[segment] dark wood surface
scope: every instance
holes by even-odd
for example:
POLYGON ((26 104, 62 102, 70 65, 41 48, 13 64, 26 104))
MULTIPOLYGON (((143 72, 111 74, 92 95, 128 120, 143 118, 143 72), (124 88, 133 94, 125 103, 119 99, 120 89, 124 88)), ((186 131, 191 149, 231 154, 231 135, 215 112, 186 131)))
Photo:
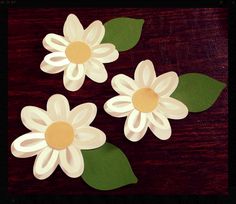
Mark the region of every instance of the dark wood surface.
POLYGON ((148 130, 144 138, 136 143, 129 142, 123 134, 123 129, 125 118, 115 118, 108 115, 103 109, 104 102, 116 95, 110 84, 112 77, 117 74, 122 73, 132 77, 136 66, 142 60, 149 59, 153 61, 158 75, 173 70, 180 75, 189 72, 200 72, 223 82, 227 83, 228 61, 227 34, 227 9, 214 8, 208 9, 154 9, 149 8, 143 9, 110 9, 81 8, 65 9, 11 9, 9 10, 8 27, 8 176, 8 190, 10 194, 68 194, 72 195, 99 194, 119 195, 142 194, 154 195, 161 194, 196 194, 200 195, 213 194, 227 194, 228 178, 227 158, 228 135, 228 114, 227 87, 212 108, 202 113, 190 113, 185 120, 170 120, 173 131, 171 138, 166 141, 159 140, 148 130), (88 186, 81 178, 73 179, 66 176, 59 167, 48 179, 41 181, 34 178, 32 170, 35 157, 23 159, 15 158, 10 151, 10 145, 14 139, 23 134, 29 132, 22 124, 20 118, 20 112, 23 107, 29 105, 37 106, 45 109, 47 100, 54 93, 61 93, 67 97, 72 107, 85 102, 94 102, 98 108, 98 114, 92 125, 102 130, 106 133, 108 141, 121 148, 128 158, 135 173, 139 180, 137 184, 126 186, 116 190, 104 192, 95 190, 88 186), (117 61, 106 65, 110 78, 104 83, 98 84, 87 78, 81 89, 75 92, 70 92, 65 89, 62 82, 62 73, 53 75, 42 72, 39 67, 41 61, 48 52, 42 47, 42 40, 46 34, 51 33, 62 34, 63 23, 70 12, 77 15, 85 27, 93 21, 98 19, 105 23, 112 18, 123 16, 135 18, 143 18, 145 21, 141 38, 137 46, 130 50, 122 53, 117 61))

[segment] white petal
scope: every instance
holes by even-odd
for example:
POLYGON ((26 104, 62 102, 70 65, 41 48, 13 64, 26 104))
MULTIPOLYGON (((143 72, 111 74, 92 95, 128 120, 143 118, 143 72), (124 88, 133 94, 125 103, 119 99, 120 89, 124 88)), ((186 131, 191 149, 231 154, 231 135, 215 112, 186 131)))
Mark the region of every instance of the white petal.
POLYGON ((81 151, 77 149, 72 145, 69 146, 69 147, 61 151, 60 152, 59 156, 60 160, 60 166, 64 172, 64 173, 70 177, 75 178, 80 177, 84 170, 84 164, 83 157, 81 151))
POLYGON ((127 125, 130 131, 135 132, 142 132, 145 127, 147 123, 147 114, 145 113, 140 112, 134 109, 127 118, 127 125))
POLYGON ((54 121, 61 120, 67 120, 70 109, 68 101, 66 97, 60 94, 54 94, 48 99, 47 104, 47 110, 48 114, 54 121))
POLYGON ((88 26, 85 30, 83 37, 83 41, 87 42, 89 45, 94 46, 100 44, 103 38, 105 33, 105 29, 102 23, 103 22, 96 20, 98 21, 95 21, 88 26))
POLYGON ((66 75, 69 80, 77 80, 81 79, 84 75, 85 73, 84 66, 82 64, 78 64, 70 63, 67 69, 66 70, 66 75))
POLYGON ((56 168, 58 164, 58 159, 59 151, 51 149, 52 148, 47 147, 41 151, 36 158, 33 169, 34 176, 40 180, 48 178, 54 171, 56 168))
POLYGON ((42 133, 35 133, 31 132, 23 135, 14 140, 14 141, 11 145, 11 150, 12 154, 16 157, 23 158, 30 157, 35 155, 40 151, 47 146, 47 144, 44 138, 45 138, 44 134, 42 133))
POLYGON ((69 43, 68 42, 65 38, 61 36, 56 34, 50 33, 51 34, 47 34, 43 40, 43 46, 48 50, 52 52, 59 51, 60 51, 64 52, 66 49, 66 45, 67 47, 69 43))
POLYGON ((39 132, 44 132, 48 126, 52 123, 52 121, 48 115, 47 112, 40 108, 32 106, 27 106, 23 108, 21 112, 21 118, 23 125, 29 129, 29 130, 39 132))
POLYGON ((64 24, 63 31, 65 38, 71 42, 75 41, 79 41, 81 40, 84 33, 84 31, 83 27, 80 22, 78 18, 73 14, 69 14, 64 24))
POLYGON ((86 74, 90 79, 98 83, 102 83, 106 81, 108 77, 108 74, 103 63, 100 62, 94 59, 88 61, 83 65, 85 66, 86 74))
POLYGON ((40 69, 45 72, 51 74, 55 74, 60 72, 64 70, 68 65, 58 66, 53 66, 47 63, 43 60, 40 65, 40 69))
MULTIPOLYGON (((67 72, 68 70, 66 69, 63 76, 63 82, 66 89, 70 91, 76 91, 80 89, 84 82, 85 78, 85 74, 82 75, 82 77, 74 80, 69 79, 67 76, 67 72)), ((79 71, 82 71, 78 69, 82 69, 80 65, 80 68, 78 68, 75 70, 78 74, 79 71)), ((77 75, 76 73, 72 75, 77 75)))
POLYGON ((54 52, 52 53, 51 53, 47 55, 44 57, 44 61, 48 64, 52 66, 56 66, 59 67, 64 66, 70 63, 70 62, 66 57, 65 53, 63 52, 54 52))
POLYGON ((91 103, 86 103, 79 105, 74 108, 70 111, 69 118, 70 123, 74 126, 75 129, 82 126, 89 126, 92 122, 96 116, 97 112, 97 108, 95 104, 91 103))
POLYGON ((78 149, 90 150, 88 149, 93 149, 97 148, 101 146, 105 143, 106 139, 106 137, 105 133, 97 128, 91 127, 81 127, 76 130, 76 147, 80 148, 78 149))
POLYGON ((114 61, 117 60, 119 56, 119 52, 113 47, 113 49, 110 49, 109 52, 106 52, 101 54, 97 54, 93 53, 92 56, 94 58, 102 63, 109 63, 114 61))
POLYGON ((188 109, 185 104, 173 98, 169 97, 165 98, 160 98, 158 107, 156 108, 161 112, 167 117, 171 119, 181 119, 185 118, 188 114, 188 109))
POLYGON ((146 132, 148 127, 146 123, 145 127, 139 132, 132 132, 129 128, 127 124, 127 120, 128 121, 127 119, 124 126, 124 133, 127 139, 128 139, 133 142, 136 142, 142 139, 144 136, 146 132))
POLYGON ((118 74, 112 78, 111 84, 114 90, 118 93, 122 95, 127 95, 132 96, 134 92, 138 89, 138 87, 133 79, 123 74, 118 74))
POLYGON ((153 82, 152 86, 151 86, 157 94, 163 97, 166 97, 171 95, 177 87, 178 85, 179 80, 178 76, 175 72, 171 71, 172 72, 168 72, 157 77, 153 82))
POLYGON ((168 120, 164 115, 160 113, 156 110, 152 113, 149 113, 148 116, 149 123, 148 124, 149 127, 156 137, 157 137, 162 140, 164 140, 168 139, 171 135, 171 128, 168 120))
POLYGON ((109 114, 115 117, 123 117, 128 115, 130 111, 134 109, 133 105, 131 101, 131 97, 127 96, 115 96, 107 101, 104 105, 104 110, 109 114))
POLYGON ((135 71, 134 77, 137 84, 139 84, 140 87, 150 87, 156 77, 156 75, 153 63, 149 60, 144 60, 146 61, 141 61, 137 66, 137 67, 135 71))

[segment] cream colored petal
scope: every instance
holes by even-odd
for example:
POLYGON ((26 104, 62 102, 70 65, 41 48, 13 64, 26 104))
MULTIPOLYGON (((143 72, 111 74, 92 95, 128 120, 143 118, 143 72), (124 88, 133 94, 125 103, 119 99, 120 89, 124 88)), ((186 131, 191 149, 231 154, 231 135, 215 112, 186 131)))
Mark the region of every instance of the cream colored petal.
POLYGON ((86 103, 79 105, 74 108, 70 111, 69 118, 69 122, 73 125, 75 129, 79 127, 85 126, 89 126, 95 118, 97 113, 97 108, 95 104, 91 103, 86 103))
POLYGON ((138 132, 142 132, 145 127, 147 123, 147 114, 145 113, 140 112, 134 109, 127 118, 127 124, 128 128, 130 131, 138 133, 138 132))
POLYGON ((146 132, 148 127, 147 124, 147 122, 144 128, 139 132, 132 132, 129 128, 127 122, 129 120, 126 120, 124 127, 124 133, 127 139, 133 142, 136 142, 142 139, 144 136, 146 132))
POLYGON ((115 96, 107 101, 104 105, 104 110, 109 114, 115 117, 123 117, 128 115, 130 111, 134 109, 134 108, 131 102, 131 97, 127 96, 115 96))
POLYGON ((81 40, 84 33, 84 30, 82 25, 76 15, 72 14, 69 14, 64 24, 63 31, 65 38, 71 42, 78 41, 80 41, 81 40))
POLYGON ((44 58, 44 62, 45 62, 50 65, 53 66, 60 67, 70 64, 70 62, 66 57, 65 53, 63 52, 55 52, 51 53, 45 56, 44 58))
POLYGON ((108 77, 108 74, 104 65, 100 62, 94 59, 90 59, 92 60, 87 61, 84 65, 86 71, 85 72, 88 77, 92 80, 98 83, 102 83, 106 81, 108 77))
POLYGON ((95 56, 93 54, 93 58, 94 58, 102 63, 109 63, 117 60, 119 56, 119 53, 115 48, 110 54, 101 56, 102 55, 98 56, 99 55, 95 56))
POLYGON ((148 116, 149 123, 148 124, 149 127, 156 137, 160 138, 158 139, 164 140, 168 139, 171 135, 171 127, 167 118, 161 113, 156 110, 152 113, 149 113, 148 116))
POLYGON ((188 109, 185 104, 175 99, 170 97, 164 98, 161 97, 159 101, 159 105, 158 105, 157 109, 164 114, 167 118, 174 119, 181 119, 185 118, 188 114, 188 109))
POLYGON ((33 169, 34 176, 38 179, 42 180, 47 178, 53 173, 56 168, 58 164, 59 151, 51 149, 52 148, 47 147, 40 152, 36 158, 33 169))
POLYGON ((54 94, 48 99, 47 104, 47 110, 48 114, 53 121, 63 120, 67 120, 68 118, 69 113, 70 109, 69 103, 66 97, 60 94, 54 94))
POLYGON ((178 85, 179 80, 178 76, 175 72, 171 71, 172 72, 168 72, 157 77, 153 82, 152 86, 151 86, 157 94, 163 97, 167 97, 171 95, 177 87, 178 85))
POLYGON ((83 157, 81 151, 77 149, 72 145, 69 146, 69 147, 63 150, 61 150, 59 155, 60 163, 59 161, 60 166, 66 175, 67 175, 72 178, 76 178, 82 175, 82 174, 84 170, 84 162, 83 157))
POLYGON ((40 132, 44 132, 46 129, 52 122, 51 118, 48 116, 47 112, 40 108, 32 106, 27 106, 23 108, 21 112, 21 120, 25 127, 32 131, 40 132))
POLYGON ((92 47, 97 45, 100 44, 103 38, 105 33, 105 29, 101 21, 97 20, 95 21, 88 26, 85 30, 83 37, 83 41, 84 41, 90 45, 91 47, 92 45, 92 47))
POLYGON ((156 75, 153 63, 149 60, 146 60, 142 61, 138 64, 134 74, 134 77, 136 82, 139 86, 140 88, 143 87, 150 87, 156 77, 156 75))
POLYGON ((52 52, 59 51, 64 52, 66 50, 66 46, 68 46, 69 42, 63 37, 59 35, 51 33, 49 34, 47 34, 43 40, 43 44, 44 48, 45 48, 50 51, 52 52))
POLYGON ((134 92, 138 89, 138 87, 133 79, 123 74, 118 74, 112 78, 111 84, 114 90, 118 93, 122 95, 127 95, 132 96, 134 92))
POLYGON ((54 74, 58 73, 62 71, 64 71, 64 69, 69 65, 57 66, 53 66, 49 64, 48 64, 43 60, 40 65, 40 69, 45 72, 49 74, 54 74))
POLYGON ((106 136, 104 132, 97 128, 93 127, 81 127, 76 130, 76 140, 75 144, 79 149, 86 150, 93 149, 97 148, 101 146, 105 143, 106 139, 106 136))
MULTIPOLYGON (((85 78, 85 74, 84 74, 79 78, 72 80, 66 76, 69 74, 67 72, 69 71, 66 69, 63 76, 63 83, 66 89, 70 91, 76 91, 80 89, 84 82, 85 78)), ((79 67, 77 67, 77 69, 73 70, 76 72, 72 74, 75 76, 78 75, 80 76, 81 75, 77 73, 82 71, 78 69, 82 69, 80 65, 79 67)))
POLYGON ((65 73, 67 78, 70 80, 78 80, 82 78, 84 76, 85 72, 84 65, 80 64, 78 64, 70 63, 65 73))
POLYGON ((35 155, 40 151, 47 146, 47 144, 44 138, 45 138, 44 134, 42 133, 35 133, 31 132, 21 136, 14 140, 14 141, 11 145, 11 150, 12 154, 16 157, 23 158, 30 157, 35 155))

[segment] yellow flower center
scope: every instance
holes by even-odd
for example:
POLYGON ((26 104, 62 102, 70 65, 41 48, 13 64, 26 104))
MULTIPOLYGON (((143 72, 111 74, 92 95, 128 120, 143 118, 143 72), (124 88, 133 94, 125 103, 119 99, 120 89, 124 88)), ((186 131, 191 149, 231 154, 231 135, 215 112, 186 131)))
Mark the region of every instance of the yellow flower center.
POLYGON ((66 48, 65 52, 67 57, 70 61, 71 62, 77 64, 81 64, 85 62, 89 59, 91 55, 91 51, 89 46, 87 44, 80 41, 75 41, 77 42, 73 42, 66 48))
POLYGON ((45 139, 47 143, 51 148, 60 150, 63 149, 64 149, 71 144, 74 138, 74 132, 72 126, 66 122, 61 121, 57 121, 59 122, 52 123, 47 129, 45 133, 45 139))
POLYGON ((141 88, 134 93, 132 97, 132 101, 135 108, 141 112, 151 112, 155 109, 158 104, 158 94, 155 93, 152 89, 148 88, 141 88))

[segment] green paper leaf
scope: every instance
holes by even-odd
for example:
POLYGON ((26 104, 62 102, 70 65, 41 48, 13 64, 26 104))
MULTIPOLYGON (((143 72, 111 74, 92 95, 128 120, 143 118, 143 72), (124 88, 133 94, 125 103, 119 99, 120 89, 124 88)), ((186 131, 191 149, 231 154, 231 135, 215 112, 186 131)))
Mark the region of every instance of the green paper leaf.
POLYGON ((190 113, 191 112, 200 112, 205 110, 211 107, 220 95, 221 91, 225 88, 225 84, 206 75, 198 73, 186 73, 188 74, 181 75, 179 78, 179 84, 177 88, 173 94, 171 96, 176 99, 180 100, 182 102, 188 107, 190 113))
POLYGON ((140 38, 141 34, 142 28, 144 21, 143 19, 137 19, 122 17, 118 18, 115 18, 110 20, 104 24, 105 28, 105 35, 103 39, 102 43, 111 43, 115 45, 117 50, 120 51, 125 51, 130 49, 134 47, 138 42, 140 38))
POLYGON ((132 170, 127 158, 121 150, 117 147, 109 143, 105 143, 102 147, 92 150, 83 150, 82 152, 84 160, 84 164, 85 168, 82 177, 85 182, 90 186, 96 189, 101 190, 110 190, 118 188, 133 183, 137 183, 137 179, 132 170))

